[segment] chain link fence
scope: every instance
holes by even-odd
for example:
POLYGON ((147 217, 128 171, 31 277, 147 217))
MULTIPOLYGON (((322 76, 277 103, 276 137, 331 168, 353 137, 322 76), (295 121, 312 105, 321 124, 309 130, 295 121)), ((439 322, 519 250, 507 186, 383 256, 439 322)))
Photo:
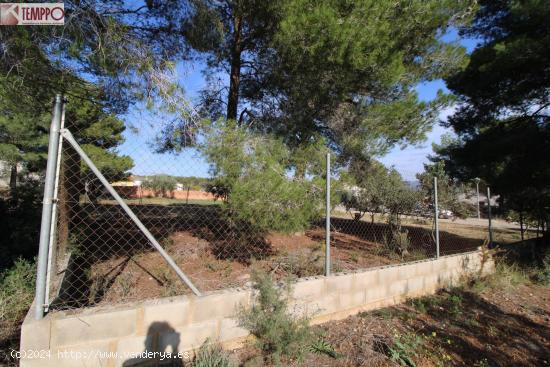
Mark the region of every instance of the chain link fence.
MULTIPOLYGON (((326 249, 326 149, 317 147, 314 151, 297 152, 299 158, 292 161, 281 142, 243 133, 237 127, 219 125, 197 137, 193 145, 167 147, 162 126, 143 117, 129 127, 108 115, 92 122, 80 121, 76 113, 66 113, 61 125, 61 137, 55 179, 53 218, 48 255, 45 303, 50 311, 110 304, 208 291, 247 285, 253 269, 261 268, 281 278, 325 275, 326 249)), ((385 193, 386 201, 377 201, 366 188, 343 183, 341 168, 333 168, 330 208, 330 272, 348 271, 436 257, 437 245, 433 197, 417 188, 401 186, 385 193)), ((487 226, 460 226, 444 213, 439 215, 439 246, 441 255, 473 250, 487 242, 487 226)))

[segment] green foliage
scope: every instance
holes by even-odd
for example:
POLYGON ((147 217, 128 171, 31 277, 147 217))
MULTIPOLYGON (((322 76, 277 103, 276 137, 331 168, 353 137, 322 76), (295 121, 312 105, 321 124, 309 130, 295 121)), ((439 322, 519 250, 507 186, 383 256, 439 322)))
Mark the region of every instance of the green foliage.
MULTIPOLYGON (((465 50, 457 44, 445 42, 441 36, 449 27, 468 23, 475 1, 436 0, 405 2, 367 0, 348 2, 297 0, 279 0, 266 3, 244 0, 235 2, 212 2, 190 1, 190 18, 185 22, 185 34, 192 48, 207 58, 207 69, 209 76, 220 71, 228 73, 229 91, 214 78, 202 92, 201 105, 203 113, 214 119, 222 117, 238 120, 239 126, 249 126, 256 130, 278 136, 291 148, 310 145, 320 135, 324 136, 344 162, 356 156, 367 157, 384 153, 394 146, 422 141, 431 126, 439 108, 448 102, 448 98, 440 93, 434 102, 426 103, 419 100, 413 87, 419 82, 436 79, 448 75, 464 63, 465 50)), ((163 131, 160 145, 163 150, 178 150, 194 143, 194 139, 188 139, 188 123, 176 122, 163 131)))
POLYGON ((288 295, 290 291, 290 284, 288 283, 282 288, 277 287, 270 276, 264 273, 256 272, 252 276, 253 286, 257 293, 256 303, 249 309, 241 309, 238 316, 240 326, 246 328, 256 339, 256 344, 263 354, 265 360, 279 364, 282 357, 299 361, 303 358, 312 344, 313 334, 309 326, 309 321, 307 317, 297 317, 288 312, 288 295))
POLYGON ((144 179, 142 183, 143 187, 155 191, 155 194, 163 198, 166 195, 170 196, 175 189, 177 183, 177 179, 171 176, 163 175, 157 175, 155 176, 151 176, 144 179))
POLYGON ((11 268, 0 273, 0 321, 5 328, 13 327, 19 323, 30 306, 33 300, 36 268, 34 263, 23 259, 17 259, 11 268))
POLYGON ((382 154, 395 145, 422 140, 432 121, 436 107, 446 99, 442 97, 432 104, 421 103, 411 87, 418 81, 440 77, 462 63, 464 53, 458 45, 447 44, 438 39, 438 32, 442 32, 449 24, 451 17, 468 12, 468 2, 430 1, 404 3, 388 1, 358 1, 351 3, 324 1, 297 0, 284 2, 282 6, 283 15, 274 42, 279 57, 264 61, 273 69, 269 85, 261 84, 267 90, 258 96, 264 99, 268 111, 282 117, 272 128, 291 139, 301 141, 319 126, 328 127, 331 141, 340 147, 346 155, 363 156, 382 154), (282 94, 282 104, 271 106, 267 103, 282 94))
POLYGON ((385 209, 385 204, 388 199, 389 185, 391 185, 389 176, 390 171, 380 163, 373 160, 366 165, 358 166, 352 164, 349 175, 343 178, 352 188, 344 191, 341 197, 342 203, 348 211, 353 210, 358 211, 361 218, 367 212, 371 212, 371 220, 374 220, 374 213, 384 213, 385 209))
POLYGON ((319 338, 312 344, 310 348, 311 352, 318 354, 325 355, 329 356, 336 359, 340 357, 340 354, 335 350, 334 346, 322 338, 319 338))
POLYGON ((27 311, 33 302, 36 268, 34 262, 22 259, 17 259, 10 268, 0 272, 0 364, 5 365, 17 365, 18 361, 10 354, 11 350, 19 350, 20 326, 27 311))
POLYGON ((2 250, 2 255, 0 258, 0 271, 12 266, 14 260, 20 257, 30 260, 35 256, 38 250, 40 219, 41 221, 42 193, 43 185, 39 182, 32 180, 25 180, 20 183, 14 192, 11 192, 9 196, 5 196, 0 195, 0 217, 5 219, 0 221, 0 247, 2 250))
MULTIPOLYGON (((11 166, 25 162, 29 168, 39 166, 45 157, 48 139, 44 132, 48 125, 48 118, 47 114, 38 112, 30 112, 20 107, 17 103, 13 103, 8 97, 8 91, 3 88, 0 91, 0 110, 2 110, 0 117, 0 159, 11 166)), ((6 77, 0 77, 0 84, 7 84, 10 80, 6 77)))
POLYGON ((406 183, 395 169, 388 169, 376 161, 370 161, 366 165, 357 161, 349 168, 349 176, 342 179, 348 182, 348 188, 342 195, 342 202, 348 211, 356 209, 362 217, 366 211, 370 212, 374 221, 374 213, 387 214, 388 225, 388 232, 383 234, 384 242, 389 249, 402 255, 406 255, 410 246, 410 241, 407 231, 401 228, 401 215, 406 214, 411 214, 422 208, 422 197, 420 192, 413 189, 406 183))
MULTIPOLYGON (((293 152, 286 147, 281 140, 273 137, 255 134, 244 128, 236 126, 234 121, 218 121, 207 128, 204 143, 199 147, 209 162, 214 180, 210 189, 216 194, 223 193, 225 207, 230 219, 237 222, 244 222, 250 224, 252 228, 260 231, 271 230, 290 232, 304 229, 318 216, 322 207, 321 193, 322 183, 317 175, 319 164, 315 156, 310 155, 308 164, 303 160, 301 151, 293 152), (316 174, 313 179, 308 176, 316 174)), ((319 152, 324 152, 321 141, 314 148, 319 152)))
POLYGON ((424 164, 424 172, 417 174, 416 176, 425 195, 427 200, 433 203, 434 197, 434 177, 437 177, 438 193, 438 204, 439 210, 450 210, 456 216, 460 218, 466 218, 474 214, 473 208, 466 203, 459 200, 461 195, 466 195, 463 186, 457 180, 450 177, 445 171, 445 161, 435 161, 429 164, 424 164))
POLYGON ((402 366, 406 366, 415 367, 414 358, 419 355, 419 351, 423 346, 423 338, 413 333, 402 334, 396 333, 391 343, 387 346, 388 355, 391 360, 402 366))
POLYGON ((236 366, 229 358, 227 354, 220 345, 213 343, 208 338, 199 349, 196 354, 194 358, 192 363, 192 367, 231 367, 236 366))
POLYGON ((547 20, 550 15, 550 8, 545 1, 519 1, 509 0, 499 1, 483 0, 472 24, 461 31, 465 34, 483 40, 472 53, 468 65, 462 70, 447 78, 447 85, 459 98, 462 103, 453 116, 449 117, 449 124, 458 135, 458 140, 450 145, 441 147, 436 151, 440 159, 445 160, 447 172, 465 181, 479 176, 499 195, 501 206, 534 216, 547 228, 550 203, 550 165, 547 159, 540 158, 550 156, 550 120, 548 114, 550 81, 547 70, 550 58, 547 51, 550 40, 550 27, 547 20))

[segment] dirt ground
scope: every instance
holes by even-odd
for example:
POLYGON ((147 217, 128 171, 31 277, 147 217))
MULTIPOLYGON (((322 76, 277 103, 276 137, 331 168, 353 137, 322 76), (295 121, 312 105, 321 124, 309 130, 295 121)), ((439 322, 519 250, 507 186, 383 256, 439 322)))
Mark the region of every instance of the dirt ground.
MULTIPOLYGON (((147 227, 199 290, 208 291, 242 286, 249 282, 251 270, 261 268, 280 278, 324 275, 325 231, 320 225, 302 233, 287 234, 275 233, 259 235, 245 227, 237 230, 225 221, 216 205, 148 205, 132 205, 147 227)), ((158 252, 154 251, 147 240, 134 224, 115 205, 89 206, 83 206, 79 217, 80 225, 76 255, 67 270, 61 265, 57 273, 65 274, 63 282, 70 285, 60 292, 59 302, 54 304, 53 309, 94 306, 185 294, 191 292, 177 277, 158 252)), ((401 234, 407 250, 401 253, 388 246, 389 227, 382 217, 376 216, 372 222, 369 215, 358 221, 351 219, 349 213, 340 213, 331 219, 331 270, 335 272, 350 271, 434 257, 436 253, 433 222, 430 218, 403 217, 401 234)), ((487 243, 487 228, 480 225, 442 222, 440 228, 440 251, 442 255, 471 251, 487 243)), ((520 231, 513 228, 495 228, 494 237, 503 243, 512 243, 520 231)))
MULTIPOLYGON (((258 253, 243 254, 246 245, 238 247, 239 258, 225 253, 236 249, 224 242, 216 248, 209 236, 201 232, 190 230, 180 230, 163 239, 162 244, 180 267, 201 291, 206 291, 243 286, 248 282, 252 268, 262 268, 279 278, 324 275, 325 233, 324 228, 314 228, 304 233, 286 234, 270 233, 261 246, 250 250, 258 253)), ((142 251, 119 256, 113 256, 97 261, 91 266, 90 291, 86 296, 86 306, 108 304, 191 293, 180 281, 156 251, 142 251)), ((423 222, 409 223, 406 227, 411 249, 405 254, 397 254, 383 245, 385 223, 354 222, 348 219, 333 218, 331 240, 332 271, 337 272, 361 269, 428 258, 436 254, 431 230, 423 222)), ((457 225, 440 231, 442 254, 473 250, 484 243, 482 232, 478 232, 457 225)))
MULTIPOLYGON (((165 243, 167 250, 198 288, 204 291, 242 286, 249 281, 252 268, 261 268, 270 272, 278 278, 320 275, 324 274, 324 229, 314 229, 306 232, 288 235, 280 234, 272 234, 267 237, 267 241, 270 246, 270 256, 243 262, 239 259, 219 259, 212 253, 209 242, 186 231, 175 232, 165 243)), ((113 303, 190 293, 189 289, 182 285, 157 251, 148 251, 131 256, 119 257, 96 263, 92 268, 92 280, 91 301, 93 305, 113 303)), ((335 233, 333 237, 333 259, 335 271, 348 270, 352 268, 365 268, 390 264, 402 261, 401 257, 390 257, 385 255, 381 244, 343 233, 335 233)), ((403 259, 410 261, 416 253, 403 259)))
MULTIPOLYGON (((334 347, 336 358, 325 355, 310 354, 302 365, 322 367, 381 366, 414 365, 419 367, 448 366, 543 366, 550 365, 550 287, 525 283, 515 288, 503 289, 486 289, 479 291, 468 289, 457 289, 442 291, 434 296, 409 301, 405 304, 353 316, 341 321, 327 323, 315 328, 326 342, 334 347)), ((232 351, 231 355, 243 366, 257 366, 258 351, 251 346, 232 351)), ((297 363, 288 363, 283 365, 293 366, 297 363)))

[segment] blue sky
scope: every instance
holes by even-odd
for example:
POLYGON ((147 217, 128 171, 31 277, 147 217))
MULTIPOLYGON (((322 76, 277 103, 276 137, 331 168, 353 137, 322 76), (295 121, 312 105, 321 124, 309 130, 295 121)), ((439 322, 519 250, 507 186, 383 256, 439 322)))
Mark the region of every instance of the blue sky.
MULTIPOLYGON (((158 125, 154 122, 167 117, 161 116, 153 116, 149 113, 134 109, 126 117, 126 122, 139 129, 139 134, 132 133, 132 129, 128 129, 125 133, 126 142, 119 147, 119 152, 131 156, 135 163, 132 173, 140 175, 167 174, 182 176, 208 176, 208 165, 195 151, 191 150, 176 155, 172 154, 155 154, 150 145, 151 140, 157 133, 158 125)), ((389 154, 379 159, 387 166, 393 166, 401 173, 405 180, 414 180, 416 173, 423 171, 423 164, 428 161, 427 157, 432 153, 432 143, 440 143, 441 136, 449 131, 435 122, 433 128, 427 135, 427 140, 418 146, 410 146, 403 149, 396 147, 389 154)), ((188 97, 192 101, 196 100, 199 91, 205 86, 206 82, 201 72, 204 66, 200 61, 194 63, 178 64, 177 71, 180 83, 184 88, 188 97)), ((431 101, 440 89, 446 92, 445 84, 441 79, 420 84, 416 88, 420 99, 424 101, 431 101)), ((476 45, 476 41, 471 39, 460 39, 455 30, 451 30, 443 38, 449 41, 459 41, 470 53, 476 45)), ((441 111, 439 118, 444 120, 452 111, 452 107, 441 111)))

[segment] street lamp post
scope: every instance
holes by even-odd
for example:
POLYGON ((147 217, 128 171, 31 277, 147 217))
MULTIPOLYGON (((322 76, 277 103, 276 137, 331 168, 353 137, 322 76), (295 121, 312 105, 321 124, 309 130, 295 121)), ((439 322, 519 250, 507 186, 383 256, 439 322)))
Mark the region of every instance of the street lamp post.
POLYGON ((477 216, 479 220, 480 218, 480 205, 479 188, 479 183, 481 179, 477 177, 473 179, 474 180, 476 184, 477 202, 477 216))

